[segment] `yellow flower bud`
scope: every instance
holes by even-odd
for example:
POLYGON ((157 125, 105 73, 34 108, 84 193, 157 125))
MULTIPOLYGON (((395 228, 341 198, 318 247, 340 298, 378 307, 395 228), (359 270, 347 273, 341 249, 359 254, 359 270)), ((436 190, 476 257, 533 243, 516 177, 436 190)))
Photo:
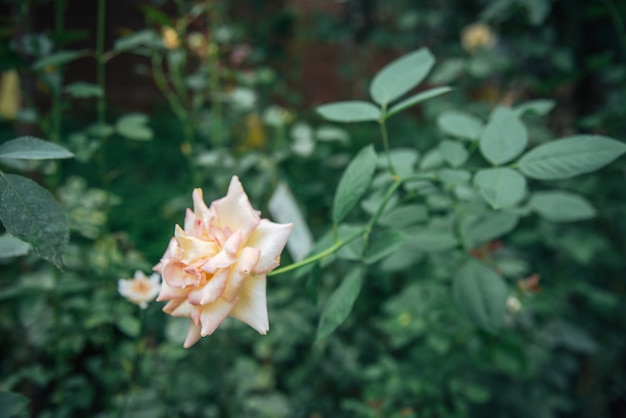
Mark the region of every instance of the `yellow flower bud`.
POLYGON ((475 23, 464 28, 461 35, 461 41, 462 45, 468 52, 473 53, 482 50, 490 49, 494 47, 497 41, 497 38, 495 34, 489 26, 483 23, 475 23))

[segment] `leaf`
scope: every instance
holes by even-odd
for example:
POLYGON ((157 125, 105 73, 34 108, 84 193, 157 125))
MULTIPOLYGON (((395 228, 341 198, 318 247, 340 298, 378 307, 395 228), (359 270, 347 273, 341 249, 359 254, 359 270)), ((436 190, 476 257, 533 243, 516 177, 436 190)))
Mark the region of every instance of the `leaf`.
POLYGON ((443 155, 438 148, 433 148, 426 152, 423 157, 418 167, 424 171, 436 168, 442 165, 444 161, 443 155))
POLYGON ((478 139, 483 128, 483 122, 479 119, 472 115, 461 111, 445 111, 438 116, 437 123, 440 129, 446 134, 457 138, 464 139, 474 140, 478 139))
POLYGON ((173 27, 174 24, 169 16, 158 9, 154 7, 146 5, 141 5, 139 7, 145 15, 147 19, 159 25, 164 26, 169 26, 173 27))
POLYGON ((398 58, 388 64, 375 75, 370 85, 370 94, 374 101, 383 106, 385 106, 406 93, 416 86, 424 79, 435 63, 435 59, 428 49, 423 48, 398 58))
POLYGON ((400 206, 383 213, 383 214, 379 219, 378 224, 385 226, 392 227, 400 229, 413 224, 428 221, 428 211, 426 206, 421 204, 408 204, 406 205, 400 206))
POLYGON ((527 144, 528 135, 525 127, 516 114, 509 108, 499 106, 494 109, 491 115, 489 121, 481 133, 479 147, 482 154, 488 161, 495 165, 499 165, 510 161, 519 155, 525 148, 527 144))
POLYGON ((0 235, 0 259, 2 258, 15 257, 25 255, 29 252, 30 248, 29 244, 7 233, 5 233, 0 235))
POLYGON ((33 65, 33 70, 41 70, 50 67, 58 66, 72 61, 85 55, 83 51, 60 51, 41 58, 36 61, 33 65))
POLYGON ((423 91, 405 99, 390 108, 385 115, 386 119, 392 116, 401 111, 416 105, 430 99, 452 91, 452 88, 445 86, 447 87, 438 87, 423 91))
POLYGON ((355 301, 361 289, 364 272, 362 268, 354 268, 348 274, 339 286, 328 299, 320 318, 317 331, 316 340, 324 339, 334 332, 345 320, 351 311, 355 301))
POLYGON ((407 242, 408 245, 417 250, 427 252, 434 252, 445 251, 456 247, 458 243, 457 240, 451 231, 427 228, 415 232, 411 234, 407 242))
POLYGON ((437 172, 438 178, 443 182, 449 185, 455 186, 461 184, 466 183, 470 180, 471 176, 470 172, 465 170, 455 169, 442 169, 437 172))
POLYGON ((126 36, 117 39, 114 44, 114 51, 126 51, 134 49, 140 46, 157 46, 161 45, 161 39, 154 31, 150 30, 141 30, 126 36))
POLYGON ((515 107, 514 111, 519 117, 526 113, 534 113, 540 116, 545 116, 554 108, 555 104, 554 100, 542 99, 530 101, 521 104, 515 107))
POLYGON ((604 136, 584 135, 577 135, 542 144, 526 153, 519 161, 519 170, 528 177, 541 180, 553 180, 570 178, 582 174, 594 171, 612 162, 626 152, 626 144, 604 136))
POLYGON ((501 326, 505 315, 506 303, 508 289, 503 279, 494 271, 473 258, 469 258, 453 277, 453 292, 455 300, 472 321, 484 329, 492 331, 501 326))
POLYGON ((383 231, 374 233, 369 237, 369 245, 365 253, 364 260, 365 264, 371 264, 393 253, 402 246, 403 243, 407 240, 408 236, 400 231, 392 230, 383 231))
POLYGON ((547 191, 545 192, 536 192, 532 194, 528 204, 531 209, 547 220, 555 222, 567 222, 585 220, 595 217, 596 213, 590 202, 582 196, 574 193, 563 191, 547 191))
POLYGON ((447 140, 443 140, 439 145, 439 149, 444 159, 453 167, 459 167, 465 163, 469 156, 469 154, 465 147, 461 143, 454 141, 447 140))
POLYGON ((316 109, 319 114, 326 119, 337 122, 353 122, 376 121, 381 117, 381 110, 372 103, 361 101, 345 101, 341 102, 332 103, 320 106, 316 109))
POLYGON ((500 209, 510 207, 519 202, 524 196, 526 192, 526 181, 524 177, 515 170, 508 168, 495 168, 479 170, 474 177, 474 186, 494 209, 500 209))
POLYGON ((129 139, 138 140, 151 140, 153 137, 153 131, 147 126, 148 118, 145 114, 137 113, 130 113, 119 118, 115 127, 116 131, 121 135, 129 139))
POLYGON ((54 143, 30 136, 23 136, 6 142, 0 145, 0 158, 23 159, 39 160, 44 159, 61 159, 74 157, 72 153, 63 147, 54 143))
POLYGON ((117 325, 120 330, 121 331, 130 337, 136 337, 140 334, 141 330, 141 324, 139 319, 135 317, 131 316, 123 316, 118 320, 117 325))
POLYGON ((519 221, 519 215, 504 211, 500 211, 492 212, 490 211, 468 219, 464 226, 466 238, 470 247, 475 247, 481 244, 500 237, 513 230, 519 221))
POLYGON ((2 391, 0 391, 0 411, 2 411, 2 416, 8 418, 23 417, 28 416, 28 412, 27 408, 30 401, 28 398, 18 393, 2 391))
POLYGON ((43 258, 55 264, 58 268, 62 268, 62 258, 68 243, 69 235, 68 224, 62 208, 48 191, 32 181, 22 176, 8 174, 0 176, 0 218, 6 230, 12 235, 32 245, 34 252, 43 258))
POLYGON ((112 135, 115 131, 115 129, 112 125, 104 123, 96 123, 87 127, 87 133, 91 136, 102 139, 105 139, 112 135))
POLYGON ((366 191, 371 182, 373 176, 376 169, 377 156, 372 145, 369 145, 361 150, 353 159, 347 167, 339 181, 333 202, 332 217, 334 224, 339 224, 356 204, 366 191))
POLYGON ((101 87, 97 85, 92 83, 80 82, 75 82, 65 87, 64 89, 67 93, 76 98, 102 97, 104 93, 101 87))

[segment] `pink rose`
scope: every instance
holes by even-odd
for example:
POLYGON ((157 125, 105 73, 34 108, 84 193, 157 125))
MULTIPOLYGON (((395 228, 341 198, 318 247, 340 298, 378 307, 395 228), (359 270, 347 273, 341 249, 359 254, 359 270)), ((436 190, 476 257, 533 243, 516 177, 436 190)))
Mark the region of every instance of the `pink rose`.
POLYGON ((279 224, 260 218, 260 212, 253 209, 238 178, 234 176, 230 183, 227 195, 206 207, 201 189, 194 189, 193 194, 194 211, 187 209, 183 228, 177 225, 174 234, 162 259, 153 269, 164 277, 157 301, 169 300, 163 310, 175 317, 189 317, 192 321, 183 347, 188 348, 204 336, 212 334, 223 320, 230 315, 244 322, 262 334, 266 334, 269 328, 266 300, 266 274, 279 265, 280 255, 286 243, 292 228, 292 224, 279 224))

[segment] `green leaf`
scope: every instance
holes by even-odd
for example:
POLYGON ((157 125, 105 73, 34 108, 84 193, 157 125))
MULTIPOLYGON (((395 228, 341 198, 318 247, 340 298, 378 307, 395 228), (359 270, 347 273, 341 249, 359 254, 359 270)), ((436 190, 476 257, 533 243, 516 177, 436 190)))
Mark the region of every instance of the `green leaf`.
POLYGON ((504 211, 498 211, 492 212, 490 211, 470 218, 465 222, 464 227, 466 238, 470 247, 475 247, 481 244, 500 237, 513 230, 519 221, 519 217, 517 214, 504 211))
POLYGON ((416 105, 430 99, 452 91, 452 88, 448 87, 437 87, 416 94, 398 103, 390 108, 387 112, 385 116, 387 118, 401 111, 416 105))
POLYGON ((123 316, 118 320, 117 325, 120 330, 121 331, 130 337, 136 337, 140 335, 141 329, 141 324, 139 319, 135 317, 131 316, 123 316))
POLYGON ((440 129, 446 134, 460 139, 477 140, 479 137, 483 128, 483 122, 479 119, 472 115, 461 111, 445 111, 438 116, 437 123, 440 129))
POLYGON ((91 125, 87 127, 87 133, 91 136, 102 139, 105 139, 112 135, 115 131, 115 129, 112 125, 104 123, 97 123, 91 125))
POLYGON ((528 204, 530 208, 536 212, 542 217, 550 221, 557 222, 567 222, 585 220, 595 217, 596 213, 590 202, 582 196, 574 193, 563 191, 546 191, 544 192, 536 192, 532 194, 528 204))
POLYGON ((139 113, 130 113, 119 118, 115 127, 116 131, 121 135, 129 139, 138 140, 151 140, 153 137, 153 132, 147 125, 148 119, 147 115, 139 113))
POLYGON ((319 114, 326 119, 337 122, 352 122, 377 121, 381 115, 380 109, 372 103, 361 101, 346 101, 333 103, 320 106, 316 109, 319 114))
POLYGON ((527 144, 528 135, 525 127, 515 112, 508 108, 499 106, 495 108, 490 117, 489 121, 481 133, 479 146, 482 154, 488 161, 495 165, 499 165, 510 161, 519 155, 525 148, 527 144))
POLYGON ((173 27, 174 25, 173 21, 168 15, 156 8, 151 6, 145 5, 138 6, 145 15, 147 19, 159 25, 164 26, 169 26, 173 27))
POLYGON ((64 89, 67 93, 76 98, 102 97, 104 93, 101 87, 95 84, 83 82, 75 82, 65 87, 64 89))
POLYGON ((428 228, 416 231, 410 235, 410 237, 407 242, 410 247, 423 252, 436 252, 449 250, 457 246, 458 242, 457 240, 451 231, 428 228))
POLYGON ((83 51, 59 51, 59 52, 43 57, 37 60, 33 65, 33 70, 40 70, 44 69, 48 67, 57 66, 65 64, 85 55, 83 51))
POLYGON ((30 401, 28 398, 20 394, 11 392, 1 391, 0 394, 0 411, 2 411, 2 416, 8 418, 24 417, 28 416, 28 412, 27 408, 30 401))
POLYGON ((541 99, 529 101, 516 106, 514 110, 517 115, 521 116, 526 113, 532 113, 536 114, 540 116, 545 116, 554 108, 555 104, 554 100, 541 99))
POLYGON ((0 176, 0 218, 6 230, 12 235, 32 245, 34 252, 43 258, 61 268, 63 255, 67 246, 69 235, 68 224, 62 208, 48 191, 32 181, 22 176, 8 174, 0 176))
POLYGON ((370 184, 376 168, 377 162, 377 156, 373 146, 369 145, 361 150, 354 158, 347 167, 340 180, 333 201, 332 217, 334 224, 339 224, 356 204, 366 191, 370 184))
POLYGON ((444 163, 444 159, 442 154, 438 148, 433 148, 426 152, 423 157, 419 165, 420 169, 424 170, 424 171, 432 169, 439 167, 444 163))
POLYGON ((387 65, 375 75, 370 85, 370 94, 374 101, 381 105, 386 105, 402 96, 416 86, 424 79, 435 63, 435 59, 428 49, 423 48, 396 59, 387 65))
POLYGON ((0 145, 0 158, 23 159, 39 160, 44 159, 61 159, 74 157, 72 153, 63 147, 48 141, 33 137, 27 136, 23 136, 6 142, 0 145))
POLYGON ((402 246, 403 243, 407 240, 408 236, 400 231, 392 230, 385 230, 387 231, 374 232, 369 238, 369 246, 368 246, 365 254, 364 261, 367 264, 371 264, 393 253, 402 246))
POLYGON ((523 198, 526 192, 526 181, 524 177, 515 170, 508 168, 494 168, 492 169, 484 169, 477 172, 474 178, 474 186, 491 206, 495 209, 507 208, 516 204, 523 198))
POLYGON ((579 135, 565 138, 540 145, 526 153, 519 161, 519 170, 528 177, 541 180, 553 180, 570 178, 582 174, 594 171, 612 162, 626 152, 626 144, 613 139, 602 136, 586 135, 579 135))
POLYGON ((351 311, 355 301, 361 289, 364 272, 362 268, 354 268, 348 274, 337 289, 333 293, 329 298, 320 317, 320 321, 318 325, 316 340, 324 339, 334 332, 345 320, 351 311))
POLYGON ((5 233, 0 235, 0 259, 2 258, 15 257, 25 255, 29 252, 30 248, 29 244, 7 233, 5 233))
POLYGON ((497 273, 475 259, 469 258, 455 275, 453 281, 453 293, 456 301, 464 312, 478 325, 487 330, 492 331, 501 326, 504 320, 508 290, 505 282, 497 273))
POLYGON ((437 173, 438 178, 443 182, 449 185, 455 186, 461 184, 466 183, 470 180, 471 176, 470 172, 465 170, 455 169, 440 169, 437 173))
POLYGON ((454 141, 447 140, 443 140, 439 145, 439 149, 444 159, 453 167, 459 167, 467 161, 469 154, 465 147, 461 143, 454 141))
POLYGON ((383 213, 383 214, 379 219, 378 224, 385 226, 401 229, 416 223, 428 221, 428 211, 426 206, 421 204, 409 204, 397 207, 383 213))
POLYGON ((117 39, 114 44, 114 51, 125 51, 134 49, 140 46, 158 46, 162 44, 161 39, 154 31, 150 30, 141 30, 126 36, 117 39))

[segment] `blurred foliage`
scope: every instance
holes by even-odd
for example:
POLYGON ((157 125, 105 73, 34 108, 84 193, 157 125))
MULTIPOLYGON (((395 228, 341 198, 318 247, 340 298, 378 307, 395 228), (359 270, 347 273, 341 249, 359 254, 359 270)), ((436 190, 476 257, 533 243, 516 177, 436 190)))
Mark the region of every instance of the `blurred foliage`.
MULTIPOLYGON (((64 209, 72 232, 62 271, 31 255, 0 258, 0 409, 11 416, 62 417, 86 416, 183 417, 621 417, 626 406, 626 312, 623 255, 626 251, 625 161, 619 160, 598 173, 550 184, 585 196, 597 210, 596 219, 569 224, 552 223, 538 217, 523 217, 514 232, 471 249, 476 258, 493 261, 506 277, 510 295, 504 327, 494 334, 477 328, 451 298, 451 284, 460 252, 436 251, 413 243, 369 265, 351 313, 331 336, 316 341, 317 324, 330 295, 355 269, 347 247, 330 268, 318 265, 267 280, 271 331, 263 338, 237 321, 227 320, 218 331, 189 350, 181 348, 188 322, 163 315, 157 302, 143 311, 118 296, 116 281, 138 269, 148 272, 161 256, 176 223, 181 223, 192 187, 201 186, 208 201, 221 196, 233 173, 240 177, 253 203, 267 213, 267 202, 279 181, 288 184, 314 237, 320 242, 327 232, 338 178, 357 151, 370 143, 381 149, 378 131, 368 124, 329 125, 311 111, 318 103, 298 91, 299 85, 328 90, 329 80, 310 77, 306 53, 331 44, 339 59, 315 64, 338 79, 342 91, 330 91, 336 101, 367 97, 368 78, 392 58, 427 45, 438 61, 426 85, 450 84, 455 91, 391 119, 387 125, 397 159, 422 165, 435 164, 444 157, 428 151, 443 139, 441 114, 457 110, 484 122, 496 105, 513 106, 536 99, 552 99, 556 104, 552 113, 540 104, 522 116, 532 146, 576 131, 624 138, 626 39, 624 1, 506 0, 451 1, 357 0, 324 3, 330 9, 306 12, 302 2, 250 2, 247 12, 225 2, 147 1, 137 5, 143 16, 141 26, 118 37, 104 56, 112 61, 127 53, 140 56, 135 72, 164 80, 153 87, 164 95, 148 109, 109 108, 103 121, 94 110, 107 93, 89 73, 87 81, 65 80, 66 71, 78 60, 94 60, 96 27, 65 28, 58 17, 70 12, 71 1, 1 2, 0 63, 3 84, 15 80, 14 69, 20 73, 20 95, 15 88, 0 88, 0 137, 2 141, 35 132, 73 151, 74 160, 27 162, 2 169, 24 175, 50 188, 64 209), (34 16, 51 10, 45 28, 34 26, 34 16)), ((372 193, 349 218, 361 223, 380 197, 372 193)), ((416 233, 420 227, 402 224, 403 216, 389 214, 380 221, 416 233)), ((425 202, 437 214, 436 196, 425 202)), ((292 262, 284 253, 282 265, 292 262)))

